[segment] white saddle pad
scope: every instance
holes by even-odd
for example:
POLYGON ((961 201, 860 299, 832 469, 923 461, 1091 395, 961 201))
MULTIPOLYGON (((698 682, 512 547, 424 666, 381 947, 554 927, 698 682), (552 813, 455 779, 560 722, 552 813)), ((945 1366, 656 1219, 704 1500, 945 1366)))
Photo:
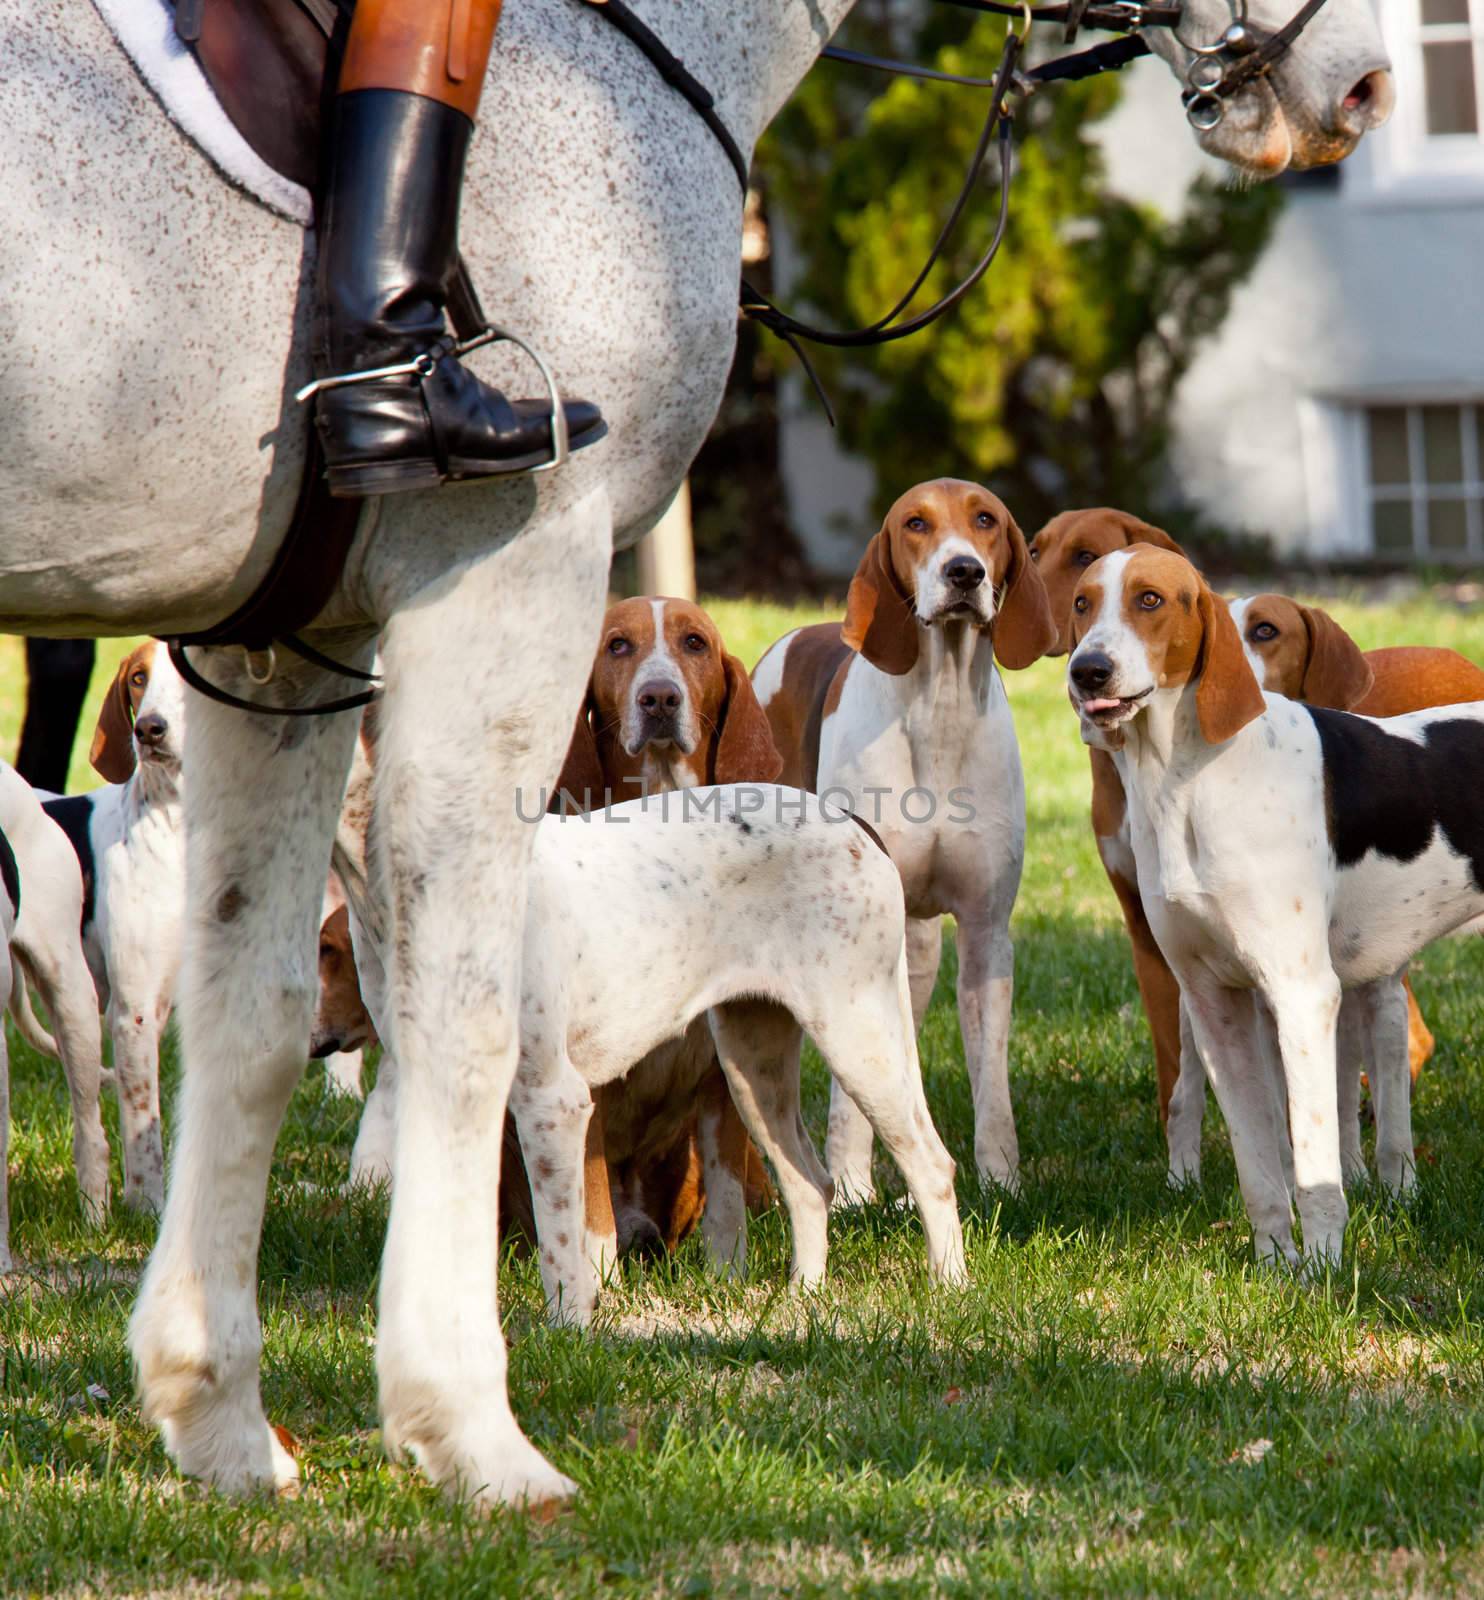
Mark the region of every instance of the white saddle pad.
POLYGON ((173 14, 162 0, 93 0, 98 12, 172 121, 207 155, 223 176, 284 218, 308 227, 314 210, 309 191, 272 170, 254 151, 223 110, 197 62, 175 33, 173 14))

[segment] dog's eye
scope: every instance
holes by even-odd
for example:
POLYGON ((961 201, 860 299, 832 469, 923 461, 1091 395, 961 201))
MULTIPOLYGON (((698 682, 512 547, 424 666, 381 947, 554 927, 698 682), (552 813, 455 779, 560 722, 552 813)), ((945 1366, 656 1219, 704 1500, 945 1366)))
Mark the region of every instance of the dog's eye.
POLYGON ((141 669, 131 674, 130 682, 135 687, 142 688, 146 686, 148 681, 148 676, 146 672, 141 669))
POLYGON ((633 647, 631 641, 621 635, 616 635, 608 641, 607 649, 609 654, 615 656, 622 656, 631 652, 633 647))
POLYGON ((989 512, 980 510, 975 519, 978 526, 982 528, 988 528, 993 526, 993 518, 989 512))
POLYGON ((1087 596, 1079 594, 1075 598, 1073 603, 1075 611, 1080 614, 1084 614, 1088 611, 1090 603, 1087 596))
POLYGON ((1040 551, 1035 545, 1029 546, 1029 557, 1033 564, 1038 564, 1040 557, 1040 551))
POLYGON ((1152 611, 1159 608, 1164 602, 1162 597, 1153 591, 1144 591, 1138 598, 1139 607, 1146 611, 1152 611))
POLYGON ((927 526, 925 519, 920 516, 913 516, 906 519, 904 526, 910 531, 915 532, 922 532, 926 530, 927 526))
POLYGON ((1279 637, 1279 630, 1269 622, 1260 622, 1253 628, 1249 637, 1255 642, 1269 642, 1279 637))
POLYGON ((692 653, 703 653, 709 648, 706 639, 698 633, 692 632, 685 637, 684 642, 685 648, 692 653))
POLYGON ((1074 565, 1085 568, 1091 565, 1097 558, 1094 552, 1087 550, 1081 550, 1074 555, 1074 565))

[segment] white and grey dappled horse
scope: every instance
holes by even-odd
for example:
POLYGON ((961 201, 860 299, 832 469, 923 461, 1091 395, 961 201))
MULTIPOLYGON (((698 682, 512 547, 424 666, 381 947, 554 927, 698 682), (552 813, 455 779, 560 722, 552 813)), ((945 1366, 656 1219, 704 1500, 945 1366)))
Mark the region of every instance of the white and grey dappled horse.
MULTIPOLYGON (((385 674, 376 803, 395 1050, 405 1076, 376 1351, 385 1439, 443 1484, 486 1502, 559 1497, 573 1488, 524 1437, 511 1412, 496 1304, 496 1207, 502 1111, 514 1068, 521 925, 532 830, 518 821, 515 794, 554 780, 588 673, 611 553, 648 530, 677 489, 717 409, 734 346, 741 207, 735 175, 709 131, 627 42, 575 0, 513 0, 500 27, 464 204, 462 242, 485 301, 547 354, 564 386, 602 402, 611 436, 554 476, 400 496, 368 505, 339 591, 311 634, 320 648, 364 667, 379 630, 385 674)), ((161 114, 91 7, 80 0, 0 0, 0 201, 0 628, 49 634, 166 634, 203 628, 235 609, 256 583, 283 533, 296 489, 304 426, 290 396, 304 380, 313 241, 229 186, 161 114)), ((180 1007, 184 1069, 167 1206, 131 1326, 142 1403, 182 1470, 235 1492, 295 1476, 260 1403, 255 1264, 273 1139, 302 1067, 315 987, 315 923, 358 718, 271 720, 196 701, 189 734, 189 936, 180 1007)), ((1266 82, 1248 88, 1204 143, 1252 171, 1342 154, 1389 106, 1391 90, 1368 0, 1332 0, 1266 82)), ((747 152, 849 9, 849 0, 647 0, 643 13, 703 83, 747 152)), ((345 692, 342 682, 295 660, 261 691, 248 682, 239 651, 210 650, 197 663, 229 689, 299 704, 345 692)), ((1189 0, 1186 36, 1214 39, 1230 19, 1225 0, 1189 0)), ((1271 27, 1285 20, 1284 0, 1256 0, 1252 20, 1271 27)))

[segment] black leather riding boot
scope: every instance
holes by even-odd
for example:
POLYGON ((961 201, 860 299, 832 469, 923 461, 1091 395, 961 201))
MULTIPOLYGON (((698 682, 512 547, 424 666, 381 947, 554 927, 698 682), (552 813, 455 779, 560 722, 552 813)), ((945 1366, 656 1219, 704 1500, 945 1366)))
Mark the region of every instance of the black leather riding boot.
MULTIPOLYGON (((465 159, 473 124, 460 110, 423 95, 372 87, 338 97, 332 169, 319 244, 319 321, 315 341, 317 378, 341 377, 417 361, 420 370, 325 388, 317 392, 317 422, 332 494, 355 497, 429 488, 451 479, 523 472, 547 463, 554 454, 548 399, 510 401, 469 372, 449 351, 454 343, 443 316, 458 260, 457 222, 465 159)), ((603 438, 607 427, 594 405, 574 400, 564 405, 571 450, 603 438)))

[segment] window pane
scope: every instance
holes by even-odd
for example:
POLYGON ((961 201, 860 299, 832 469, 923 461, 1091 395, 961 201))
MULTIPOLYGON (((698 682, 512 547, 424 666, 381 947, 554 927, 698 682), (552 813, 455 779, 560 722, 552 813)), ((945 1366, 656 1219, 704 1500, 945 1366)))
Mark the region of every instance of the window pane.
POLYGON ((1408 459, 1406 411, 1399 407, 1375 408, 1369 412, 1370 480, 1375 485, 1404 485, 1410 482, 1408 459))
POLYGON ((1425 44, 1423 49, 1426 89, 1427 130, 1431 135, 1470 134, 1478 131, 1474 83, 1473 48, 1470 42, 1425 44))
POLYGON ((1412 514, 1410 501, 1378 501, 1373 503, 1373 523, 1375 548, 1378 552, 1392 554, 1409 554, 1413 551, 1412 514))
POLYGON ((1463 482, 1463 467, 1460 425, 1460 408, 1452 406, 1428 406, 1421 408, 1426 481, 1431 484, 1456 484, 1463 482))
POLYGON ((1428 541, 1431 549, 1441 552, 1461 552, 1467 548, 1467 528, 1466 503, 1460 499, 1432 499, 1428 505, 1428 541))
POLYGON ((1420 14, 1423 26, 1457 23, 1467 24, 1469 20, 1468 0, 1421 0, 1420 14))

